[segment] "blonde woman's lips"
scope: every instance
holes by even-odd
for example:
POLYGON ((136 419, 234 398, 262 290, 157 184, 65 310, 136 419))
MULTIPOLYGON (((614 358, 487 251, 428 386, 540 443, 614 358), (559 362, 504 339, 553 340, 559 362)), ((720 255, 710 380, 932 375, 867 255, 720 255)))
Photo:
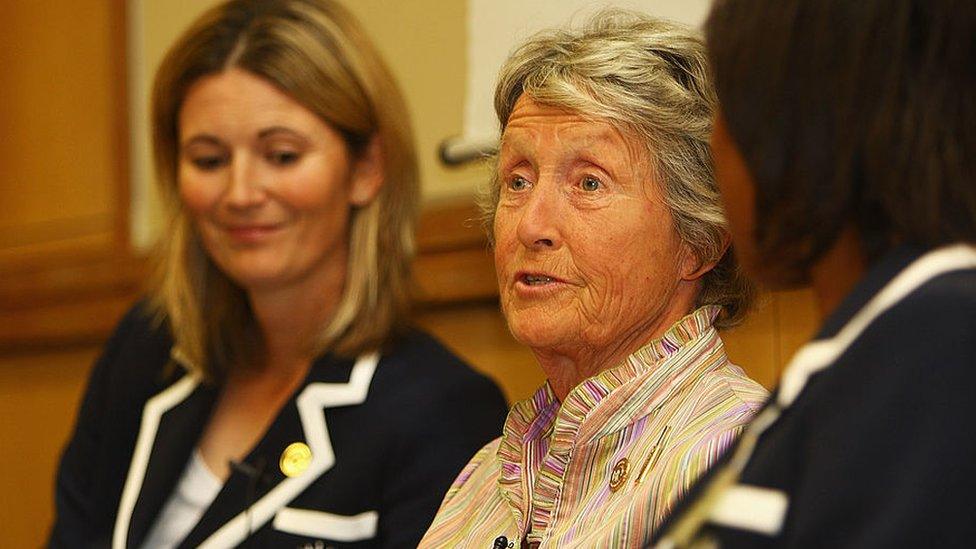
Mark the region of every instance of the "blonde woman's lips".
POLYGON ((278 224, 249 224, 247 225, 229 225, 224 227, 225 232, 235 241, 243 243, 259 243, 268 238, 278 231, 282 226, 278 224))

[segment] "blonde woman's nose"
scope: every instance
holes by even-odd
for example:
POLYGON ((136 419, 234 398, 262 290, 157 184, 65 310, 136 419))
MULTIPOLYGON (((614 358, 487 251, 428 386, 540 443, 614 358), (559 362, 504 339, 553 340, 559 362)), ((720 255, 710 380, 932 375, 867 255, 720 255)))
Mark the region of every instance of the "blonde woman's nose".
POLYGON ((224 199, 228 205, 238 208, 246 208, 253 207, 262 203, 266 197, 266 183, 263 175, 252 160, 244 154, 233 159, 224 199))

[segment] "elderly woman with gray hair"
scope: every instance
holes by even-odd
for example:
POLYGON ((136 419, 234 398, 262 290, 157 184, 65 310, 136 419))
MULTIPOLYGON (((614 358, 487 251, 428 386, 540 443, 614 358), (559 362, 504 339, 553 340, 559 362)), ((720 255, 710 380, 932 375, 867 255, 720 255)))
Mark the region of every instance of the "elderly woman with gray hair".
POLYGON ((725 219, 713 179, 708 140, 715 98, 709 81, 703 44, 691 29, 626 11, 601 12, 583 28, 539 34, 513 53, 501 71, 494 102, 502 129, 495 179, 487 206, 503 311, 514 337, 531 348, 549 380, 529 399, 514 405, 501 436, 477 453, 453 484, 421 547, 581 547, 642 545, 688 486, 718 458, 765 399, 765 391, 730 363, 717 330, 740 322, 755 294, 730 253, 725 219))

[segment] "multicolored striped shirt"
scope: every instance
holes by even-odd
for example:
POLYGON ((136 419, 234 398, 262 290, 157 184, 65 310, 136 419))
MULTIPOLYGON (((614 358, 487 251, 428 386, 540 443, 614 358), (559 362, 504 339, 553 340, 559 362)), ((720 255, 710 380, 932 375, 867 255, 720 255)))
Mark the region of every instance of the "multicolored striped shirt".
POLYGON ((729 362, 720 337, 712 325, 719 308, 703 307, 679 321, 663 336, 641 348, 620 365, 581 382, 561 404, 546 383, 531 398, 515 405, 509 414, 502 436, 480 450, 455 480, 420 546, 426 548, 456 547, 515 548, 525 544, 534 547, 642 547, 676 501, 725 450, 767 397, 766 391, 729 362))

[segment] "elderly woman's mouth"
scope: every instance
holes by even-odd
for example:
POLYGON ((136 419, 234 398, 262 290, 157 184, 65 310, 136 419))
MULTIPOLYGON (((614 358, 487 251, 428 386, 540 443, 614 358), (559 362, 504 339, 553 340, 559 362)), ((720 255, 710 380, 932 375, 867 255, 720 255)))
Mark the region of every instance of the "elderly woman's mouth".
POLYGON ((516 285, 523 288, 549 288, 567 283, 566 281, 550 275, 536 272, 520 272, 515 276, 516 285))
POLYGON ((538 275, 526 274, 521 277, 520 280, 522 282, 529 285, 540 285, 547 284, 557 281, 553 278, 545 275, 538 275))

